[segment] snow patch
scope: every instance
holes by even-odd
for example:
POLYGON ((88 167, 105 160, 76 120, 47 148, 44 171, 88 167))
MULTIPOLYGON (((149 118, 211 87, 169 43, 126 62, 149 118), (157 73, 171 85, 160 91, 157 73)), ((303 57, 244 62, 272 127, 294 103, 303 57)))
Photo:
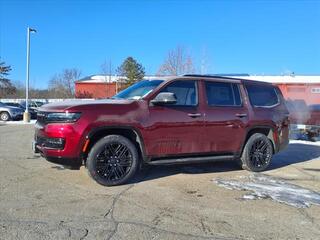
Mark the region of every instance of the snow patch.
POLYGON ((5 121, 0 121, 0 124, 9 125, 20 125, 31 124, 35 124, 36 120, 30 120, 30 122, 25 122, 22 120, 20 121, 9 121, 3 122, 5 121))
POLYGON ((320 141, 313 142, 309 141, 301 140, 290 140, 289 144, 304 144, 309 145, 320 146, 320 141))
POLYGON ((213 181, 219 186, 232 190, 252 191, 246 194, 241 198, 244 200, 249 200, 262 199, 269 198, 275 201, 299 208, 305 208, 310 207, 311 204, 320 205, 320 194, 316 192, 287 182, 283 180, 266 175, 262 174, 253 174, 246 178, 246 181, 232 180, 214 179, 213 181))

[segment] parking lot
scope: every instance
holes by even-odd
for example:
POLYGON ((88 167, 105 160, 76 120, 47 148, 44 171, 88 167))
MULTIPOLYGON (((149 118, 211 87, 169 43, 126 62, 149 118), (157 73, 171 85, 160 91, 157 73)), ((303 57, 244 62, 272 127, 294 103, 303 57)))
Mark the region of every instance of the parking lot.
POLYGON ((316 200, 320 191, 320 144, 293 140, 286 150, 275 156, 270 170, 257 175, 241 170, 233 163, 213 163, 172 166, 155 166, 144 169, 131 184, 114 187, 103 187, 94 182, 88 175, 84 166, 80 171, 66 169, 48 162, 31 152, 31 143, 33 136, 33 125, 16 125, 0 124, 0 239, 134 239, 320 239, 320 206, 316 200), (248 197, 248 192, 224 187, 217 182, 232 180, 242 182, 261 176, 272 181, 276 179, 284 183, 302 187, 303 191, 294 191, 295 201, 299 203, 307 189, 311 190, 315 201, 296 206, 290 202, 273 200, 268 196, 258 194, 248 197))

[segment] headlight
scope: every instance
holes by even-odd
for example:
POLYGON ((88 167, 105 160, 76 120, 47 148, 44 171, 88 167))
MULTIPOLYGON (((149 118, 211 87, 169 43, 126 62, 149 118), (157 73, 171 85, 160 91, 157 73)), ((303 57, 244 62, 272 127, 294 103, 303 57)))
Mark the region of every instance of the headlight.
POLYGON ((80 118, 81 114, 82 113, 74 113, 64 112, 62 113, 47 113, 45 117, 45 122, 49 123, 52 122, 67 122, 65 123, 75 122, 80 118))
POLYGON ((11 113, 18 114, 22 113, 22 110, 19 109, 15 109, 11 111, 13 112, 11 113))

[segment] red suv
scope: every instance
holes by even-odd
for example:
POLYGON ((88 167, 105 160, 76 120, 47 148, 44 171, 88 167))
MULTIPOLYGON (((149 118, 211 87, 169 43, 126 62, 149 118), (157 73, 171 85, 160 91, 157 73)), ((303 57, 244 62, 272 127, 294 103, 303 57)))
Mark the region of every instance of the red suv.
POLYGON ((140 81, 116 95, 112 99, 89 101, 71 101, 45 105, 39 109, 37 120, 34 145, 34 149, 49 161, 79 168, 83 163, 88 169, 90 176, 100 184, 109 186, 122 184, 128 181, 143 164, 168 164, 210 161, 219 160, 234 160, 239 162, 243 168, 252 171, 264 171, 269 165, 273 155, 285 147, 288 143, 288 113, 282 94, 278 88, 268 83, 223 77, 195 75, 187 75, 180 77, 167 77, 156 80, 146 80, 140 81))

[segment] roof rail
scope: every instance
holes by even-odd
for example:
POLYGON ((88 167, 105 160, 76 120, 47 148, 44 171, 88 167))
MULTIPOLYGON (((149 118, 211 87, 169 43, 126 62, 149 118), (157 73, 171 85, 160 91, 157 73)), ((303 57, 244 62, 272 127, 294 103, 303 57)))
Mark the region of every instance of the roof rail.
POLYGON ((216 75, 209 75, 193 74, 186 74, 182 76, 187 77, 196 77, 211 78, 219 79, 232 80, 239 79, 235 77, 231 77, 216 75))
POLYGON ((186 74, 182 76, 195 77, 231 77, 246 76, 250 76, 249 74, 245 73, 238 73, 240 74, 234 73, 227 74, 223 73, 225 74, 186 74))

